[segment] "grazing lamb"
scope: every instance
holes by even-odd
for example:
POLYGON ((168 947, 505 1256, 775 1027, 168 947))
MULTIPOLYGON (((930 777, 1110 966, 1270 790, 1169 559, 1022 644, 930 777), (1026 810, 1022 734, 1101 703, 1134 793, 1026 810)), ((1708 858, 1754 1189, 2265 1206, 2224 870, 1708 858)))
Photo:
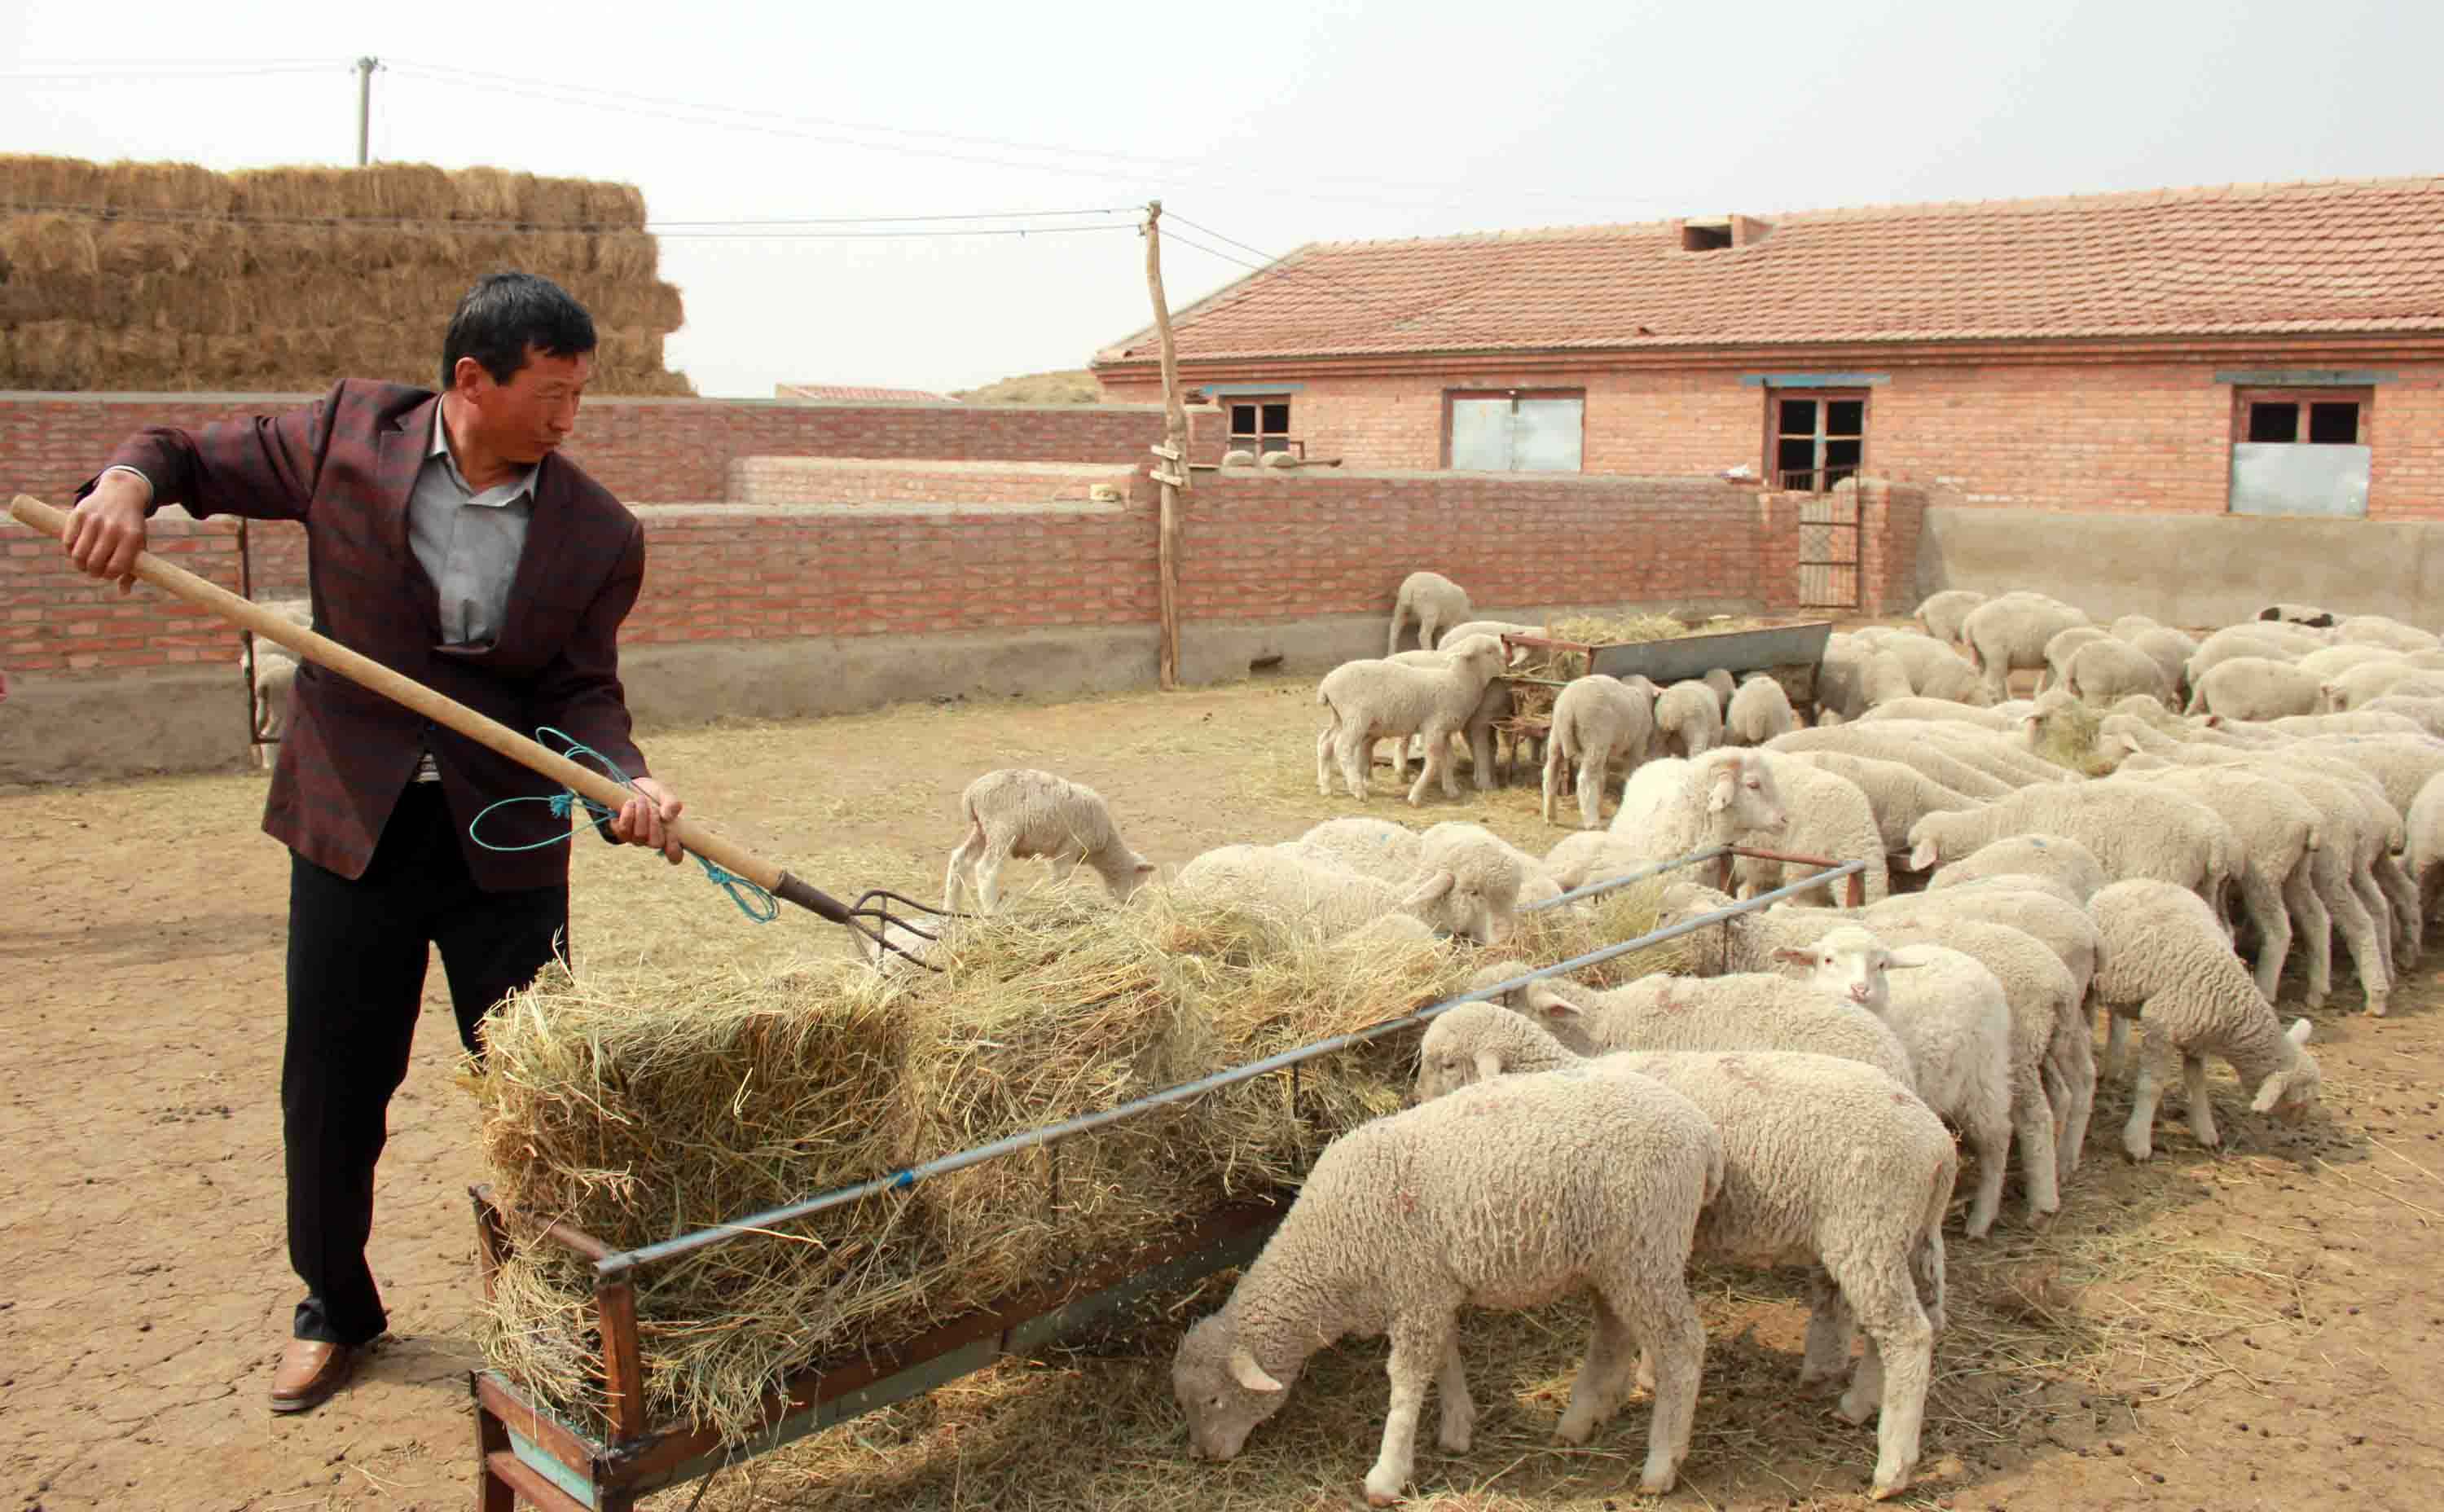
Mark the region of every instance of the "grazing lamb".
MULTIPOLYGON (((1884 897, 1890 889, 1885 845, 1868 797, 1849 779, 1776 752, 1759 753, 1772 774, 1777 792, 1788 817, 1774 848, 1787 853, 1822 857, 1838 863, 1857 859, 1866 863, 1861 874, 1864 899, 1872 903, 1884 897)), ((1772 861, 1742 857, 1735 859, 1733 869, 1742 897, 1802 881, 1823 869, 1802 863, 1772 861)), ((1835 901, 1832 882, 1794 897, 1795 902, 1820 897, 1828 903, 1835 901)))
POLYGON ((1551 900, 1564 891, 1552 881, 1541 859, 1523 851, 1478 823, 1447 821, 1431 826, 1419 839, 1419 866, 1423 874, 1445 872, 1469 879, 1485 896, 1491 913, 1494 941, 1506 938, 1515 927, 1518 908, 1551 900))
POLYGON ((2026 834, 2059 835, 2085 845, 2113 878, 2154 877, 2192 889, 2216 912, 2237 864, 2238 840, 2211 808, 2178 794, 2139 784, 2099 782, 2071 785, 2034 785, 1973 811, 1927 815, 1912 831, 1912 871, 1929 871, 1947 860, 1964 857, 1991 840, 2026 834))
POLYGON ((2161 701, 2168 708, 2176 707, 2187 695, 2187 666, 2197 648, 2197 641, 2180 631, 2165 627, 2158 627, 2141 632, 2130 638, 2130 644, 2155 661, 2172 693, 2161 701))
MULTIPOLYGON (((1498 899, 1503 878, 1441 868, 1421 872, 1411 884, 1389 884, 1289 847, 1234 844, 1204 852, 1183 866, 1173 887, 1182 895, 1268 912, 1332 941, 1390 913, 1411 913, 1430 926, 1480 944, 1495 943, 1497 921, 1511 911, 1498 899)), ((1515 906, 1517 876, 1510 874, 1511 906, 1515 906)))
MULTIPOLYGON (((1899 1492, 1914 1475, 1933 1341, 1944 1322, 1945 1256, 1941 1226, 1957 1173, 1957 1156, 1939 1120, 1903 1085, 1869 1067, 1830 1057, 1773 1052, 1701 1053, 1618 1052, 1603 1058, 1602 1067, 1655 1079, 1694 1102, 1712 1119, 1723 1140, 1725 1182, 1698 1223, 1693 1257, 1763 1268, 1803 1261, 1816 1268, 1802 1384, 1831 1378, 1847 1364, 1851 1328, 1863 1324, 1869 1346, 1838 1409, 1853 1424, 1879 1415, 1879 1452, 1872 1491, 1880 1499, 1899 1492)), ((1419 1098, 1426 1101, 1468 1083, 1571 1064, 1567 1051, 1513 1014, 1472 1014, 1474 1005, 1453 1010, 1432 1024, 1420 1048, 1419 1098)))
POLYGON ((1926 813, 1960 811, 1977 807, 1977 801, 1954 791, 1901 763, 1832 751, 1790 752, 1786 760, 1842 776, 1853 783, 1867 799, 1887 857, 1908 854, 1908 829, 1926 813))
POLYGON ((2174 676, 2167 673, 2157 659, 2142 647, 2107 636, 2078 647, 2064 664, 2063 686, 2076 698, 2089 704, 2104 704, 2128 694, 2144 694, 2168 703, 2176 696, 2174 676))
POLYGON ((1689 758, 1700 756, 1723 743, 1722 706, 1716 691, 1701 680, 1691 679, 1668 686, 1657 696, 1652 712, 1656 749, 1689 758))
POLYGON ((1640 1489, 1653 1495, 1671 1490, 1687 1449, 1706 1341, 1684 1275, 1703 1207, 1719 1196, 1725 1173, 1721 1136, 1697 1106, 1647 1077, 1584 1067, 1499 1079, 1361 1125, 1330 1143, 1317 1160, 1291 1209, 1219 1311, 1195 1324, 1180 1341, 1171 1377, 1197 1454, 1223 1461, 1236 1456, 1251 1429, 1281 1408, 1306 1359, 1343 1337, 1390 1335, 1391 1402, 1378 1457, 1363 1485, 1370 1505, 1396 1503, 1411 1479, 1416 1421, 1430 1381, 1441 1392, 1437 1443, 1454 1452, 1470 1447, 1474 1418, 1457 1341, 1461 1307, 1521 1309, 1590 1289, 1596 1300, 1596 1330, 1557 1436, 1583 1445, 1630 1392, 1639 1343, 1653 1351, 1657 1383, 1640 1489))
POLYGON ((1413 806, 1419 803, 1428 785, 1438 779, 1447 799, 1459 796, 1448 751, 1451 735, 1465 728, 1488 687, 1504 671, 1505 652, 1499 639, 1477 635, 1448 648, 1451 662, 1444 666, 1417 666, 1384 660, 1361 660, 1344 664, 1324 676, 1315 696, 1330 714, 1315 744, 1319 794, 1330 795, 1329 764, 1337 759, 1348 795, 1362 802, 1367 799, 1369 757, 1375 740, 1422 734, 1426 743, 1423 768, 1406 796, 1413 806))
POLYGON ((1898 656, 1871 643, 1846 635, 1829 636, 1812 690, 1821 708, 1838 713, 1843 721, 1855 721, 1870 709, 1914 695, 1908 668, 1898 656))
POLYGON ((2112 638, 2106 631, 2092 624, 2077 624, 2058 632, 2047 640, 2045 650, 2045 667, 2038 683, 2038 691, 2062 685, 2064 681, 2069 662, 2078 650, 2088 644, 2112 638))
MULTIPOLYGON (((1459 732, 1471 757, 1473 784, 1480 791, 1491 791, 1497 784, 1494 732, 1495 724, 1511 716, 1515 707, 1509 685, 1499 676, 1489 681, 1459 732)), ((1387 659, 1398 664, 1430 668, 1447 668, 1453 664, 1452 650, 1398 652, 1387 659)), ((1422 734, 1394 743, 1393 761, 1395 782, 1407 783, 1406 762, 1412 754, 1423 759, 1424 740, 1422 734)), ((1456 647, 1467 637, 1447 633, 1445 646, 1456 647)), ((1506 652, 1506 667, 1511 658, 1506 652)))
POLYGON ((1398 885, 1416 876, 1422 857, 1422 835, 1390 821, 1361 817, 1349 817, 1322 821, 1287 846, 1386 883, 1398 885))
POLYGON ((2388 648, 2361 642, 2351 642, 2323 648, 2298 658, 2299 666, 2320 677, 2329 679, 2359 666, 2376 664, 2404 664, 2402 655, 2388 648))
POLYGON ((1951 643, 1960 640, 1962 625, 1969 614, 1987 601, 1987 596, 1980 592, 1955 589, 1938 592, 1924 599, 1916 608, 1914 617, 1929 636, 1940 642, 1951 643))
POLYGON ((2016 784, 2006 783, 1920 740, 1910 737, 1898 720, 1835 728, 1800 730, 1768 743, 1768 748, 1787 753, 1827 753, 1891 762, 1905 765, 1953 792, 1983 802, 2016 790, 2016 784))
POLYGON ((255 744, 250 747, 251 757, 258 769, 270 767, 275 758, 273 748, 285 733, 288 705, 300 663, 274 645, 264 643, 256 646, 251 700, 251 725, 255 744))
POLYGON ((1419 649, 1436 649, 1440 644, 1436 637, 1438 627, 1457 625, 1471 618, 1472 608, 1467 592, 1453 581, 1429 571, 1416 571, 1404 578, 1398 590, 1387 640, 1387 657, 1399 649, 1402 629, 1413 618, 1416 623, 1419 649))
POLYGON ((2038 594, 2009 593, 1991 599, 1968 614, 1960 628, 1972 668, 1981 673, 1990 696, 1998 701, 2009 696, 2008 678, 2012 672, 2023 670, 2044 671, 2046 646, 2059 631, 2090 622, 2082 611, 2038 594))
POLYGON ((1900 720, 1914 721, 1951 720, 1976 728, 1999 731, 2013 728, 2017 722, 2011 714, 1994 707, 1969 704, 1932 696, 1916 695, 1890 700, 1871 708, 1860 716, 1860 724, 1874 724, 1900 720))
POLYGON ((1523 990, 1527 1016, 1547 1024, 1569 1023, 1597 1053, 1620 1050, 1696 1051, 1780 1050, 1833 1056, 1872 1065, 1907 1087, 1915 1085, 1908 1055, 1891 1029, 1874 1015, 1807 983, 1774 973, 1745 973, 1705 979, 1659 974, 1646 976, 1619 988, 1598 991, 1560 978, 1534 982, 1523 990))
POLYGON ((1937 869, 1927 883, 1930 893, 2001 875, 2027 875, 2045 877, 2061 884, 2074 900, 2082 905, 2109 880, 2101 862, 2085 845, 2063 836, 2025 833, 1997 839, 1937 869))
POLYGON ((1811 982, 1873 1012, 1894 1029, 1910 1057, 1918 1097, 1938 1116, 1959 1128, 1979 1160, 1979 1184, 1963 1232, 1977 1239, 1988 1233, 1999 1208, 2012 1137, 2010 1016, 2002 986, 1981 963, 1958 951, 1925 946, 1896 954, 1864 927, 1844 924, 1830 931, 1809 947, 1781 951, 1783 959, 1805 968, 1811 982), (1906 968, 1914 972, 1897 985, 1888 973, 1906 968))
POLYGON ((1725 722, 1725 742, 1730 745, 1754 747, 1799 728, 1789 697, 1778 680, 1766 673, 1755 673, 1739 685, 1731 698, 1725 722))
POLYGON ((2200 678, 2223 661, 2244 657, 2283 661, 2301 654, 2267 627, 2253 624, 2218 630, 2202 640, 2185 666, 2185 680, 2194 690, 2200 678))
POLYGON ((2398 662, 2356 666, 2327 677, 2321 683, 2316 708, 2308 712, 2338 713, 2355 710, 2380 697, 2394 696, 2427 698, 2444 696, 2444 673, 2398 662))
POLYGON ((2184 767, 2131 774, 2123 780, 2155 782, 2209 804, 2233 830, 2243 845, 2243 865, 2236 878, 2246 913, 2259 934, 2255 981, 2262 997, 2273 1003, 2293 936, 2293 913, 2309 913, 2309 854, 2321 844, 2319 811, 2294 789, 2254 773, 2227 767, 2184 767))
POLYGON ((2419 925, 2435 915, 2438 899, 2444 897, 2444 778, 2435 778, 2423 784, 2405 817, 2404 863, 2417 892, 2419 925))
POLYGON ((1782 832, 1789 821, 1766 756, 1758 750, 1722 749, 1690 760, 1668 758, 1649 762, 1631 774, 1609 829, 1648 860, 1671 859, 1710 844, 1742 844, 1754 835, 1782 832))
POLYGON ((1091 867, 1115 894, 1125 901, 1156 873, 1156 866, 1122 843, 1104 800, 1093 789, 1043 770, 1005 767, 979 776, 963 790, 959 808, 969 829, 950 855, 944 888, 944 910, 957 911, 963 886, 974 893, 979 912, 991 913, 997 905, 999 871, 1009 859, 1041 857, 1050 862, 1091 867))
POLYGON ((1964 658, 1949 645, 1915 633, 1892 631, 1875 638, 1874 645, 1901 663, 1916 695, 1981 706, 1990 701, 1982 682, 1964 658))
POLYGON ((1721 712, 1727 717, 1731 699, 1736 691, 1737 682, 1732 673, 1727 669, 1715 668, 1710 670, 1699 679, 1716 693, 1721 712))
POLYGON ((2363 643, 2382 646, 2401 653, 2418 653, 2437 650, 2441 643, 2435 635, 2382 616, 2363 615, 2343 618, 2333 629, 2338 643, 2363 643))
POLYGON ((1583 827, 1592 831, 1602 824, 1601 805, 1610 765, 1617 758, 1635 765, 1644 759, 1655 733, 1656 705, 1639 689, 1601 673, 1574 679, 1562 690, 1554 704, 1543 771, 1543 818, 1550 824, 1564 772, 1575 765, 1578 802, 1583 827))
POLYGON ((2133 1161, 2151 1158, 2153 1116, 2177 1059, 2184 1080, 2192 1131, 2210 1149, 2219 1144, 2207 1092, 2205 1056, 2213 1052, 2233 1068, 2255 1111, 2294 1121, 2316 1100, 2320 1083, 2319 1064, 2305 1049, 2311 1024, 2302 1017, 2287 1032, 2228 948, 2214 918, 2195 898, 2166 883, 2138 879, 2112 884, 2090 904, 2105 942, 2106 961, 2096 981, 2099 1001, 2114 1014, 2108 1061, 2118 1067, 2124 1058, 2128 1017, 2138 1017, 2145 1044, 2123 1146, 2133 1161))

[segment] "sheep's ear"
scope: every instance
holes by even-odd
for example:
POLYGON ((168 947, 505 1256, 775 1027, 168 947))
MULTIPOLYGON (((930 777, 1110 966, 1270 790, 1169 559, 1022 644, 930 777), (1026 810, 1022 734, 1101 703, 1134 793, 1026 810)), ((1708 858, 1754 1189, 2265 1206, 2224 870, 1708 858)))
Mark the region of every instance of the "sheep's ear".
POLYGON ((1922 872, 1932 869, 1939 859, 1939 849, 1935 841, 1931 839, 1919 841, 1911 853, 1909 870, 1922 872))
POLYGON ((1451 870, 1439 870, 1429 876, 1400 902, 1403 910, 1413 910, 1432 904, 1448 894, 1455 885, 1456 876, 1451 870))
POLYGON ((1785 948, 1776 950, 1773 953, 1773 959, 1792 965, 1810 966, 1816 964, 1813 952, 1805 949, 1797 948, 1785 948))
POLYGON ((1902 952, 1887 952, 1883 964, 1886 970, 1916 968, 1932 965, 1932 961, 1921 955, 1909 955, 1902 952))
POLYGON ((2205 717, 2205 728, 2220 728, 2224 718, 2220 714, 2211 713, 2205 717))
POLYGON ((1524 991, 1528 1007, 1549 1021, 1565 1022, 1584 1017, 1583 1012, 1577 1004, 1546 986, 1541 981, 1529 985, 1524 991))
POLYGON ((2313 1024, 2306 1017, 2300 1017, 2290 1025, 2287 1036, 2294 1045, 2305 1045, 2309 1041, 2313 1031, 2313 1024))
POLYGON ((1733 801, 1739 777, 1739 767, 1727 764, 1723 775, 1713 784, 1707 809, 1711 813, 1719 813, 1729 808, 1733 801))
POLYGON ((2262 1114, 2268 1113, 2277 1106, 2287 1084, 2287 1073, 2279 1071, 2268 1075, 2261 1084, 2251 1103, 2252 1112, 2262 1114))
POLYGON ((1263 1370, 1247 1347, 1243 1345, 1233 1349, 1228 1362, 1230 1372, 1236 1382, 1247 1390, 1262 1392, 1279 1392, 1285 1389, 1282 1384, 1263 1370))
POLYGON ((1479 1050, 1474 1057, 1475 1075, 1479 1080, 1489 1080, 1503 1076, 1505 1068, 1499 1057, 1492 1050, 1479 1050))

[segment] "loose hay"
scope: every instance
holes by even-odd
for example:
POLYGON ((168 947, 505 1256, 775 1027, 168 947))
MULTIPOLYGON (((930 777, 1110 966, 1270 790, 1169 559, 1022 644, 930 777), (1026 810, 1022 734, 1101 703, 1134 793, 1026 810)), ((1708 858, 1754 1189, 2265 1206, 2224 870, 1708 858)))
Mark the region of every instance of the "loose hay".
MULTIPOLYGON (((1157 888, 1124 910, 1075 894, 1037 895, 948 937, 949 969, 882 982, 861 966, 829 961, 760 976, 549 972, 487 1023, 488 1058, 472 1079, 498 1194, 528 1216, 562 1220, 624 1250, 1133 1099, 1245 1061, 1403 1015, 1457 991, 1472 965, 1462 951, 1390 942, 1322 944, 1294 921, 1183 901, 1157 888)), ((1296 1116, 1286 1078, 1263 1078, 1042 1148, 1008 1155, 643 1271, 637 1295, 651 1417, 740 1433, 752 1425, 763 1394, 793 1368, 898 1340, 1077 1263, 1126 1252, 1226 1200, 1292 1185, 1331 1134, 1399 1105, 1411 1081, 1414 1034, 1303 1066, 1296 1116)), ((492 1366, 577 1422, 603 1429, 603 1385, 594 1374, 590 1265, 531 1244, 504 1269, 481 1334, 492 1366)))
POLYGON ((2109 776, 2117 765, 2098 749, 2102 713, 2084 703, 2068 700, 2033 716, 2038 722, 2037 736, 2030 746, 2036 754, 2056 765, 2089 777, 2109 776))

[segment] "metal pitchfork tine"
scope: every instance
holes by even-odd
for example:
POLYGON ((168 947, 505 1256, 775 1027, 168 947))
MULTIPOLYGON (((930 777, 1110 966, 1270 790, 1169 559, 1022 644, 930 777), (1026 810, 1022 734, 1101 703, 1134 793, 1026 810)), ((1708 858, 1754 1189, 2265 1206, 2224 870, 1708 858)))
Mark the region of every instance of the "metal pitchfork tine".
MULTIPOLYGON (((632 789, 381 664, 145 551, 138 554, 133 575, 374 691, 564 785, 595 803, 616 811, 635 795, 632 789)), ((937 935, 892 914, 891 901, 936 917, 960 917, 884 889, 869 890, 852 906, 843 904, 777 865, 683 815, 666 827, 682 847, 704 862, 716 883, 745 882, 851 931, 879 948, 939 970, 884 935, 893 927, 932 944, 937 935)), ((57 541, 63 539, 68 515, 38 499, 19 493, 8 510, 18 522, 57 541)))

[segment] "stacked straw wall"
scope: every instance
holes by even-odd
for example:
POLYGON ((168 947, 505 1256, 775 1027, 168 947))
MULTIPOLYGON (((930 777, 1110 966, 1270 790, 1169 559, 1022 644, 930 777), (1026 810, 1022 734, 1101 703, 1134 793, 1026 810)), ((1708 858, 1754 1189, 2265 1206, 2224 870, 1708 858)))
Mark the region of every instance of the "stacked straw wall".
POLYGON ((98 164, 66 158, 0 157, 0 388, 58 391, 319 391, 339 376, 435 384, 444 330, 456 301, 480 275, 510 267, 552 277, 588 306, 599 330, 595 393, 689 396, 693 387, 663 366, 662 341, 684 321, 679 290, 657 277, 657 250, 634 187, 479 169, 448 172, 423 165, 252 170, 224 175, 183 164, 98 164))

